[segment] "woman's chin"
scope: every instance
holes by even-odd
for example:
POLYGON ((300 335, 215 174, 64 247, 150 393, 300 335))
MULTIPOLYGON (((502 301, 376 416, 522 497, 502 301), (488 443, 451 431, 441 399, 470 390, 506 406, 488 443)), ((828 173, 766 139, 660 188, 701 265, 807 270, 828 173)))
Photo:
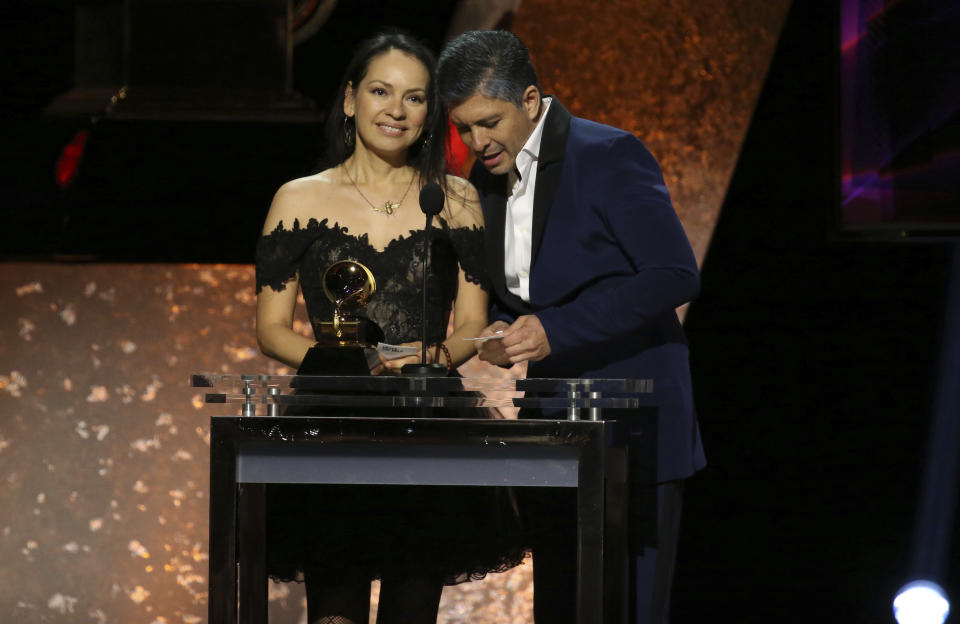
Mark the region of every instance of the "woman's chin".
POLYGON ((383 157, 393 157, 404 154, 408 151, 414 142, 410 140, 407 136, 398 137, 378 136, 370 140, 360 142, 365 149, 383 157))

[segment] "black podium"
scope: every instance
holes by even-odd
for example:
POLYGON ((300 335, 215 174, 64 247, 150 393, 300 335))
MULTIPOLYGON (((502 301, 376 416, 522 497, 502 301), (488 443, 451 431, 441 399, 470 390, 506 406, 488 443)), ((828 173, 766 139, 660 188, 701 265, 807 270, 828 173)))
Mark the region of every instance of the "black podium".
MULTIPOLYGON (((239 406, 240 415, 211 417, 209 620, 210 624, 266 622, 267 602, 264 521, 265 484, 286 483, 543 487, 576 488, 578 532, 578 623, 583 624, 626 622, 627 611, 627 428, 616 420, 617 409, 647 406, 653 389, 651 381, 611 380, 414 379, 391 377, 318 377, 194 375, 192 385, 207 388, 206 402, 239 406), (507 420, 488 418, 410 418, 410 414, 424 415, 433 407, 474 408, 481 417, 483 409, 507 405, 559 411, 564 420, 507 420), (342 417, 321 415, 343 407, 376 408, 384 417, 342 417), (318 416, 280 416, 287 406, 297 406, 297 413, 310 412, 318 416)), ((635 440, 639 432, 633 422, 630 436, 635 440)))

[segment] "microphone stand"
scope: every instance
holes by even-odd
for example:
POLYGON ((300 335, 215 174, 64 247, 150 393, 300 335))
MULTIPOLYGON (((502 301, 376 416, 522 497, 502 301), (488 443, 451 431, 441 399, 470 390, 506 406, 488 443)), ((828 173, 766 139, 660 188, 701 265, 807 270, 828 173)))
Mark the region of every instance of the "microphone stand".
POLYGON ((435 362, 428 364, 426 360, 427 346, 426 342, 427 332, 427 275, 431 249, 430 245, 432 229, 431 225, 433 215, 438 214, 442 209, 445 198, 442 188, 436 182, 424 186, 420 193, 419 200, 421 209, 426 216, 426 220, 423 255, 422 298, 421 362, 406 364, 401 369, 401 375, 408 377, 446 377, 448 372, 446 366, 435 362))

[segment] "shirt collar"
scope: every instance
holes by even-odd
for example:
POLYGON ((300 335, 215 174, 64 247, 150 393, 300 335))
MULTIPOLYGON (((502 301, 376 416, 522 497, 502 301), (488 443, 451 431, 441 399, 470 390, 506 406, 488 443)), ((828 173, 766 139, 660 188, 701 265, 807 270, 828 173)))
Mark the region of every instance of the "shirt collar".
POLYGON ((532 163, 538 160, 542 137, 545 119, 552 100, 551 96, 542 99, 543 108, 538 123, 521 150, 516 159, 516 166, 520 180, 520 184, 524 184, 527 179, 532 163))

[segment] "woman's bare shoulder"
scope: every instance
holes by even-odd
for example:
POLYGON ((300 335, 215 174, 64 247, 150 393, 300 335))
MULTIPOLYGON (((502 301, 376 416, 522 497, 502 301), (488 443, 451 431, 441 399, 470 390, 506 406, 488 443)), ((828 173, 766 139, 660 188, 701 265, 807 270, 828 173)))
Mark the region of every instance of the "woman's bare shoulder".
POLYGON ((447 190, 447 205, 449 210, 451 223, 454 227, 483 226, 483 219, 479 196, 473 185, 466 179, 453 175, 448 174, 445 179, 447 190))
POLYGON ((320 220, 326 217, 325 206, 330 205, 329 198, 337 186, 332 170, 329 169, 316 174, 288 181, 279 188, 275 194, 264 224, 263 233, 268 233, 281 224, 285 230, 292 228, 294 221, 299 220, 303 226, 312 218, 320 220))
POLYGON ((478 201, 478 195, 476 190, 472 184, 467 179, 451 174, 445 174, 445 181, 448 189, 460 197, 466 197, 471 200, 478 201))

